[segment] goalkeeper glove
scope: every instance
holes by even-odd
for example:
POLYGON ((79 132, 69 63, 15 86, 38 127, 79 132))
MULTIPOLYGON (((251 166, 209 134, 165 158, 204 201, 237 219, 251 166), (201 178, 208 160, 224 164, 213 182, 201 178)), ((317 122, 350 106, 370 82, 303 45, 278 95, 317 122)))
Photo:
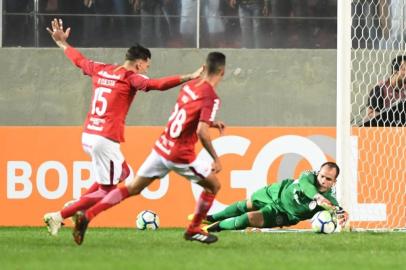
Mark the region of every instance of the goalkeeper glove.
POLYGON ((342 207, 337 207, 334 212, 335 215, 339 225, 343 227, 344 227, 348 220, 349 215, 348 214, 342 207))

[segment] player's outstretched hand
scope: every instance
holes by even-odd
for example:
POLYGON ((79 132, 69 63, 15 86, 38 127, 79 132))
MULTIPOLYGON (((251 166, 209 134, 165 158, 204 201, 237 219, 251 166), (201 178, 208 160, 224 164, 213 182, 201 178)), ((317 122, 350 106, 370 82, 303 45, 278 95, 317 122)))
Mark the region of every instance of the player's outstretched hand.
POLYGON ((220 135, 223 135, 224 133, 224 131, 226 127, 224 123, 225 122, 219 121, 214 121, 211 126, 211 127, 216 128, 219 130, 220 135))
POLYGON ((203 66, 201 67, 194 72, 186 75, 182 75, 181 78, 181 82, 184 82, 195 79, 200 77, 204 70, 204 67, 203 66))
POLYGON ((334 209, 334 205, 331 202, 331 201, 326 198, 322 195, 321 194, 317 194, 314 199, 316 200, 317 204, 318 205, 322 207, 327 210, 331 210, 334 209))
POLYGON ((58 46, 62 47, 67 44, 66 41, 68 38, 70 34, 71 28, 68 28, 64 31, 62 19, 56 19, 56 18, 52 20, 51 25, 52 31, 51 29, 47 27, 46 29, 53 39, 58 46))
POLYGON ((191 79, 195 79, 199 77, 200 77, 204 70, 204 67, 202 66, 200 67, 196 70, 196 71, 191 74, 190 73, 190 77, 191 79))

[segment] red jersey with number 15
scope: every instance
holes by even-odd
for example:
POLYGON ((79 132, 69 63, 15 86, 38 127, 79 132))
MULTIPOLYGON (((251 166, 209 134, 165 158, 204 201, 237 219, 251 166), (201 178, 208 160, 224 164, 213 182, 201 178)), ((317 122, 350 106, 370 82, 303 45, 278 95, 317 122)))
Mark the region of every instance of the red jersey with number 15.
POLYGON ((211 125, 215 118, 217 112, 220 106, 220 100, 216 94, 214 89, 208 82, 198 79, 189 82, 183 85, 179 94, 173 111, 168 121, 166 128, 160 137, 156 142, 154 148, 161 156, 175 163, 187 164, 193 162, 196 157, 194 148, 198 138, 196 132, 199 122, 203 121, 211 125))
POLYGON ((176 76, 166 77, 158 79, 149 79, 147 76, 133 72, 117 65, 106 64, 92 61, 83 56, 81 53, 72 47, 68 47, 65 51, 66 56, 78 67, 81 68, 84 74, 92 77, 93 92, 90 111, 88 113, 84 125, 84 132, 102 136, 117 142, 124 142, 124 134, 125 120, 130 106, 137 91, 161 90, 165 90, 178 85, 181 83, 181 76, 176 76))

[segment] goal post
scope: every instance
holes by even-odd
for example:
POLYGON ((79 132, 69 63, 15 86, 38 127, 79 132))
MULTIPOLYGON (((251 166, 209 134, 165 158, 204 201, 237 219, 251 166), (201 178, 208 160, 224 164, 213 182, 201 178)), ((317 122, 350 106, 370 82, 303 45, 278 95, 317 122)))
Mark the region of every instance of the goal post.
POLYGON ((405 49, 406 0, 344 0, 336 2, 338 6, 337 15, 337 139, 336 159, 342 171, 337 184, 337 196, 340 203, 350 212, 351 227, 366 229, 393 229, 406 227, 406 145, 405 108, 406 87, 398 86, 396 90, 397 94, 390 95, 388 80, 392 74, 391 64, 393 59, 400 55, 406 55, 405 49), (381 100, 385 107, 373 116, 366 117, 371 97, 381 100), (370 92, 378 85, 385 88, 384 92, 388 95, 383 102, 376 92, 370 92))
POLYGON ((351 110, 350 106, 351 82, 351 75, 350 71, 351 61, 351 0, 337 1, 337 105, 336 128, 336 159, 341 169, 341 177, 336 190, 338 200, 342 206, 350 212, 349 195, 351 193, 350 186, 351 173, 350 166, 350 160, 347 158, 351 155, 350 148, 350 128, 350 118, 351 110))

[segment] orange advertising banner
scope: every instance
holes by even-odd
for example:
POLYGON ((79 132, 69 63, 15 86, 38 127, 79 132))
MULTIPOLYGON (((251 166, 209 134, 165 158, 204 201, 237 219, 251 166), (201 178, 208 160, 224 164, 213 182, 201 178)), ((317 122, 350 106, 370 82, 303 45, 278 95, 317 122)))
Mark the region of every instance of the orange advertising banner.
MULTIPOLYGON (((44 213, 60 210, 67 201, 77 198, 92 183, 90 158, 81 150, 81 127, 74 127, 0 127, 1 148, 0 153, 0 226, 41 226, 44 213)), ((222 186, 211 211, 215 212, 236 201, 248 198, 256 190, 266 185, 288 177, 298 177, 303 169, 316 169, 325 161, 335 159, 335 128, 315 128, 229 127, 222 137, 213 130, 212 137, 214 146, 221 157, 223 168, 219 175, 222 186)), ((150 209, 159 214, 162 227, 182 227, 187 225, 186 216, 194 211, 196 199, 200 192, 200 188, 173 173, 154 183, 139 196, 131 198, 98 216, 91 226, 120 227, 134 227, 137 214, 143 210, 150 209)), ((127 161, 136 172, 149 153, 155 141, 162 131, 162 127, 138 127, 126 127, 126 142, 120 145, 127 161)), ((196 145, 196 152, 202 155, 207 155, 200 145, 196 145)), ((303 223, 298 226, 309 226, 303 223)), ((382 201, 389 204, 394 202, 382 201)))

